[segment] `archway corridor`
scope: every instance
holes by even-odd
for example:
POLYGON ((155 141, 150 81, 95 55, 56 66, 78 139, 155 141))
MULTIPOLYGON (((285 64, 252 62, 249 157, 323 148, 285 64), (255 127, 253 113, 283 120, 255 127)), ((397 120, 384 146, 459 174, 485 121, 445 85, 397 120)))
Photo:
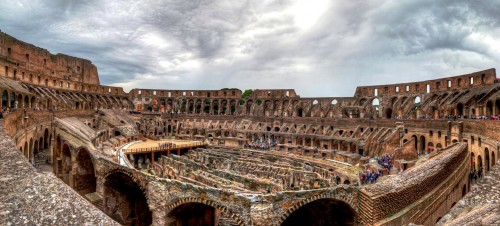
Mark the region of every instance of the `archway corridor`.
POLYGON ((355 225, 355 211, 346 203, 342 201, 333 199, 320 199, 309 203, 301 207, 297 210, 291 213, 281 225, 282 226, 301 226, 305 225, 314 226, 348 226, 355 225))
POLYGON ((205 204, 199 203, 191 202, 189 203, 185 203, 173 209, 167 216, 167 220, 166 225, 169 226, 212 226, 219 225, 220 211, 213 207, 205 204))
POLYGON ((121 172, 114 172, 106 177, 104 184, 104 200, 103 207, 105 213, 116 221, 123 225, 144 226, 148 226, 152 224, 152 214, 148 206, 147 201, 142 189, 140 187, 131 177, 121 172))

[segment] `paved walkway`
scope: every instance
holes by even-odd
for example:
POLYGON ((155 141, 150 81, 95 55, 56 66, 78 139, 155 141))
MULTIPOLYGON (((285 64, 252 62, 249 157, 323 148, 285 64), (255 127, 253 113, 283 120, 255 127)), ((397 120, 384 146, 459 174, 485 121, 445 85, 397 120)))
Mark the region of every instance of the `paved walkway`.
POLYGON ((496 165, 482 178, 477 181, 471 187, 471 191, 451 209, 449 213, 445 215, 437 225, 500 225, 500 161, 497 161, 496 165))

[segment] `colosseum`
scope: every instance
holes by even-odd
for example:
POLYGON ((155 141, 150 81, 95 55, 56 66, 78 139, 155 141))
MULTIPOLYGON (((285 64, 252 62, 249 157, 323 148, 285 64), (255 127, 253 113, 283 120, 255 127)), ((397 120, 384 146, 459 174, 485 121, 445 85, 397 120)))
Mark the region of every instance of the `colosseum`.
POLYGON ((500 167, 497 160, 500 155, 500 84, 494 68, 467 74, 431 80, 388 85, 358 86, 352 97, 302 97, 292 89, 216 90, 134 89, 127 93, 120 87, 101 85, 96 67, 89 60, 52 53, 1 32, 0 37, 0 90, 1 96, 0 143, 0 225, 284 225, 500 225, 500 167))

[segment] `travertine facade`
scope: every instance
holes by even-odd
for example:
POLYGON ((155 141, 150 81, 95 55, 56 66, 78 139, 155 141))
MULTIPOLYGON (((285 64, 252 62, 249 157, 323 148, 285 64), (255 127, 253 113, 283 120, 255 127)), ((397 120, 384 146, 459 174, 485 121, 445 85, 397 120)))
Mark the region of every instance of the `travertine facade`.
MULTIPOLYGON (((433 225, 471 190, 469 171, 483 169, 486 174, 496 165, 500 150, 500 124, 494 117, 500 113, 500 86, 497 82, 495 69, 429 81, 390 85, 357 87, 354 97, 301 98, 293 89, 273 90, 254 90, 250 93, 235 89, 209 90, 168 90, 134 89, 126 94, 121 87, 100 86, 97 70, 90 61, 62 55, 55 55, 1 33, 0 39, 0 91, 2 98, 0 106, 4 111, 1 134, 3 144, 0 154, 20 163, 7 161, 2 167, 1 200, 8 204, 0 206, 0 216, 8 216, 2 223, 24 223, 12 213, 28 215, 33 212, 30 200, 21 200, 21 195, 40 197, 49 196, 63 207, 44 199, 40 205, 49 216, 57 216, 58 209, 75 212, 70 218, 28 219, 25 224, 85 224, 164 225, 306 225, 402 225, 411 223, 433 225), (147 140, 169 142, 161 139, 173 138, 198 142, 196 146, 174 146, 135 150, 126 148, 131 144, 147 140), (359 173, 367 170, 384 173, 374 184, 362 185, 359 173), (374 157, 391 155, 395 168, 385 169, 373 161, 374 157), (29 185, 30 178, 43 178, 44 182, 36 185, 47 189, 42 193, 20 188, 29 185), (75 201, 85 203, 86 211, 77 212, 74 205, 63 205, 75 201), (52 174, 38 173, 28 162, 38 168, 48 167, 52 174), (25 178, 10 169, 19 166, 25 178), (102 210, 108 217, 87 203, 84 198, 102 210), (70 186, 75 192, 67 194, 70 186)), ((494 205, 465 213, 480 215, 487 209, 496 210, 494 205)), ((457 222, 462 218, 454 215, 457 222)))

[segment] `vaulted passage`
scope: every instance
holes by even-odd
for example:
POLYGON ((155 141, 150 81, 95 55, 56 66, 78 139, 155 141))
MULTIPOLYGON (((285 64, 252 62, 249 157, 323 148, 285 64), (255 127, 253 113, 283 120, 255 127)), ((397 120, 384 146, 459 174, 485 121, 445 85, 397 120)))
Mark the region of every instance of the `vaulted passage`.
POLYGON ((126 174, 120 172, 116 172, 106 177, 104 185, 104 207, 105 213, 115 220, 123 225, 127 225, 142 226, 140 225, 148 226, 152 224, 152 214, 148 207, 147 202, 142 190, 136 182, 126 174))
POLYGON ((86 194, 91 193, 96 191, 96 180, 93 163, 88 151, 84 148, 79 150, 76 160, 78 168, 74 176, 75 182, 74 189, 79 193, 83 195, 86 194))
POLYGON ((355 225, 355 211, 346 203, 342 201, 333 199, 320 199, 304 205, 297 210, 292 213, 282 224, 282 226, 300 226, 304 225, 315 226, 337 226, 335 225, 344 226, 355 225))
POLYGON ((216 208, 200 203, 185 203, 173 209, 168 215, 167 224, 165 225, 172 226, 212 226, 219 225, 219 212, 216 208))

